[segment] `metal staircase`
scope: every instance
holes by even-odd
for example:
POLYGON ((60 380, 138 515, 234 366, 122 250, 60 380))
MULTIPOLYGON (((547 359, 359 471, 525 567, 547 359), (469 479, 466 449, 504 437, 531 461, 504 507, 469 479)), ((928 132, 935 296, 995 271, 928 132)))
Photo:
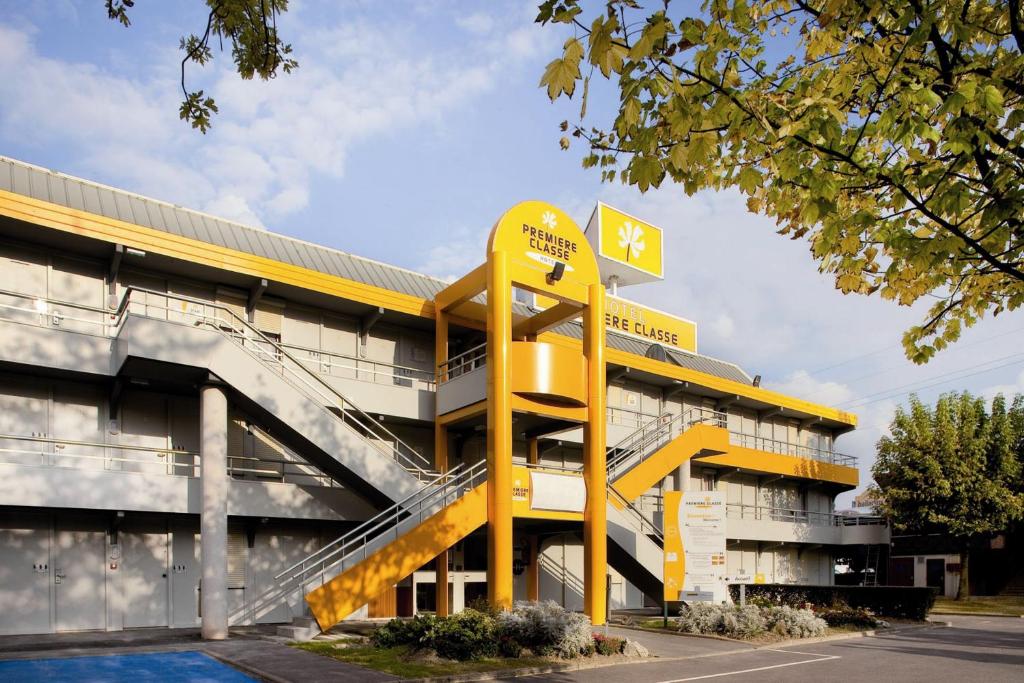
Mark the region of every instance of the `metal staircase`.
POLYGON ((109 336, 118 339, 130 315, 149 318, 214 332, 279 376, 308 399, 319 404, 381 455, 394 461, 421 482, 429 481, 437 475, 427 459, 296 358, 280 344, 266 335, 226 306, 181 295, 133 287, 129 287, 125 292, 117 309, 111 315, 107 326, 109 336))
POLYGON ((669 414, 663 415, 645 424, 615 445, 608 449, 607 465, 608 479, 614 482, 679 436, 687 429, 700 424, 724 428, 726 424, 726 413, 706 408, 692 408, 673 416, 669 414))
MULTIPOLYGON (((355 570, 369 571, 362 563, 395 542, 427 525, 441 512, 457 503, 486 482, 486 461, 481 461, 469 467, 459 465, 445 473, 436 475, 419 490, 288 567, 274 577, 275 585, 252 601, 248 607, 249 615, 241 608, 231 615, 232 622, 247 617, 255 621, 298 592, 304 596, 328 586, 335 579, 355 570)), ((465 535, 459 527, 434 528, 434 542, 444 546, 442 550, 458 542, 465 535)), ((375 568, 374 580, 386 588, 410 574, 394 566, 387 568, 375 568)), ((382 591, 366 588, 366 600, 358 595, 346 595, 348 601, 357 609, 382 591)), ((484 522, 486 509, 484 505, 484 517, 477 522, 469 521, 470 532, 484 522)), ((427 559, 441 552, 426 550, 427 559)), ((420 561, 413 570, 424 564, 420 561)), ((320 620, 320 626, 329 626, 320 620)))

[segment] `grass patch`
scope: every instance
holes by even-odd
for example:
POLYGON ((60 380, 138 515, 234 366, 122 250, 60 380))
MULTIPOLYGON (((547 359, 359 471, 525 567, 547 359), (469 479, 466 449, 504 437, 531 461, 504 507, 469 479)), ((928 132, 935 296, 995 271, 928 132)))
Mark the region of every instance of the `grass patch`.
POLYGON ((956 600, 951 598, 937 597, 932 611, 967 615, 980 613, 987 614, 997 614, 1009 616, 1024 616, 1024 597, 1006 596, 985 596, 983 597, 972 597, 965 600, 956 600))
POLYGON ((345 662, 406 678, 416 678, 508 670, 530 667, 547 666, 556 660, 541 657, 493 658, 462 662, 442 659, 435 656, 414 651, 407 646, 398 646, 390 648, 377 648, 370 645, 347 645, 330 642, 307 642, 292 644, 296 648, 345 662))

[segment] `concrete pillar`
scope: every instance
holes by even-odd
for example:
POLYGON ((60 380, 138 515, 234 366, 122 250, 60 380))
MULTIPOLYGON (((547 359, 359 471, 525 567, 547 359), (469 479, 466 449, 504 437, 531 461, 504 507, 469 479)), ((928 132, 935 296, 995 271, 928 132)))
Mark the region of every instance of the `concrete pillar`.
POLYGON ((202 611, 201 632, 204 639, 219 640, 228 638, 227 498, 228 494, 227 449, 228 402, 223 388, 215 385, 202 386, 200 394, 200 420, 201 522, 202 611))
POLYGON ((673 478, 674 490, 679 491, 685 491, 689 490, 689 483, 691 467, 691 461, 688 459, 683 462, 673 474, 673 478))

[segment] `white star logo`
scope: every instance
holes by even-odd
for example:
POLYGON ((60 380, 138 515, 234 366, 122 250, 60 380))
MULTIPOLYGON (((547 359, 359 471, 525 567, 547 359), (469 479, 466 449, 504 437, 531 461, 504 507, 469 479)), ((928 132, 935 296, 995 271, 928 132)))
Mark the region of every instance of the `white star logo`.
POLYGON ((546 211, 542 216, 542 223, 550 229, 555 229, 557 226, 557 218, 555 214, 550 211, 546 211))

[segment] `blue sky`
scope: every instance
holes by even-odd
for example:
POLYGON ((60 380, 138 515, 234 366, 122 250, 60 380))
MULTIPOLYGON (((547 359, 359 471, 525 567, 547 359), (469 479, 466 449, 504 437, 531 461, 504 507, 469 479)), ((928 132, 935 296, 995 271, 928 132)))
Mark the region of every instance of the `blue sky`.
MULTIPOLYGON (((269 83, 241 81, 233 72, 229 54, 218 54, 213 65, 188 71, 190 86, 207 88, 222 109, 208 135, 202 136, 178 120, 179 36, 203 28, 205 16, 201 2, 138 0, 130 30, 108 20, 101 1, 41 1, 10 4, 0 19, 0 60, 6 72, 0 83, 0 154, 442 277, 459 276, 483 260, 483 243, 493 221, 510 205, 530 197, 554 202, 584 223, 599 199, 662 226, 666 232, 666 281, 621 290, 621 294, 697 321, 700 352, 736 362, 769 387, 859 413, 862 429, 839 440, 838 449, 858 456, 867 483, 875 443, 909 390, 931 400, 938 392, 964 388, 983 393, 1024 391, 1023 316, 1011 314, 979 324, 956 346, 922 368, 905 361, 898 343, 903 330, 922 316, 922 307, 908 310, 880 300, 841 295, 810 259, 806 244, 779 237, 769 219, 749 214, 738 194, 708 192, 689 197, 671 185, 644 195, 628 187, 601 184, 597 174, 580 168, 581 147, 560 152, 558 122, 577 116, 578 102, 551 104, 537 85, 545 64, 559 51, 563 33, 535 25, 532 2, 338 2, 295 0, 280 25, 283 37, 294 44, 300 69, 269 83)), ((608 89, 597 86, 589 109, 594 121, 610 121, 608 89)))

